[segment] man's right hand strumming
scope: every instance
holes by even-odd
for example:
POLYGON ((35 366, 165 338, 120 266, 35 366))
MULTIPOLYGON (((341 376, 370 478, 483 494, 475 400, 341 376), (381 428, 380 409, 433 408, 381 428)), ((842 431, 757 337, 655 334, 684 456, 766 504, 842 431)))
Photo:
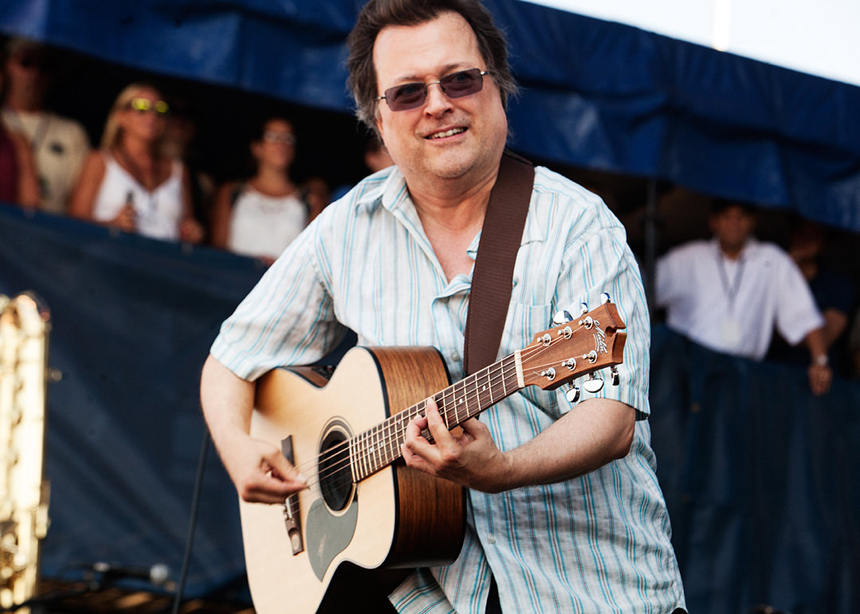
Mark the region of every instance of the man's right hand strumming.
POLYGON ((248 502, 271 503, 283 503, 286 497, 307 487, 307 479, 294 467, 289 463, 278 448, 264 441, 246 436, 233 442, 228 451, 221 447, 223 461, 242 499, 248 502))
POLYGON ((307 480, 286 459, 278 448, 267 442, 255 439, 248 434, 253 407, 255 387, 254 383, 241 379, 210 355, 204 366, 201 378, 201 401, 205 418, 214 442, 225 466, 239 494, 247 502, 282 503, 287 496, 306 488, 307 480))

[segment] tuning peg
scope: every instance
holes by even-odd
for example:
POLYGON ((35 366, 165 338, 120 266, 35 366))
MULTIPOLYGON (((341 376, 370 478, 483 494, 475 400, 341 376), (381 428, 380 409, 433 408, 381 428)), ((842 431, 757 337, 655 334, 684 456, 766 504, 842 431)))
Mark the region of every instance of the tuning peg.
POLYGON ((567 400, 572 404, 577 403, 580 397, 580 390, 578 386, 572 383, 568 385, 568 389, 565 393, 567 400))
POLYGON ((553 323, 556 325, 560 325, 569 322, 573 320, 573 318, 569 311, 565 310, 559 310, 553 317, 553 323))
POLYGON ((588 311, 588 306, 586 302, 582 302, 580 306, 581 307, 580 314, 580 315, 584 315, 589 312, 588 311))
POLYGON ((603 379, 598 377, 591 373, 588 379, 583 383, 583 387, 588 393, 594 394, 603 389, 604 383, 603 379))
POLYGON ((601 300, 602 304, 604 304, 609 303, 611 299, 609 293, 605 292, 604 291, 601 295, 601 300))
POLYGON ((610 369, 611 382, 613 386, 618 386, 620 383, 620 376, 617 367, 613 364, 610 369))

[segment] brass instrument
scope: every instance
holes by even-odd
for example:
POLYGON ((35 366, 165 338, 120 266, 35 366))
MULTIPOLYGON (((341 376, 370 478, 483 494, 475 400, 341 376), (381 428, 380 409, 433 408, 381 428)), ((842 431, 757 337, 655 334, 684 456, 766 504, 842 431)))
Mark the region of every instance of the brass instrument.
MULTIPOLYGON (((45 537, 48 526, 48 485, 43 479, 47 353, 47 340, 49 329, 49 312, 34 294, 24 293, 11 299, 0 294, 0 607, 8 609, 24 603, 34 595, 39 577, 40 541, 45 537)), ((28 612, 28 608, 19 608, 19 612, 28 612)))

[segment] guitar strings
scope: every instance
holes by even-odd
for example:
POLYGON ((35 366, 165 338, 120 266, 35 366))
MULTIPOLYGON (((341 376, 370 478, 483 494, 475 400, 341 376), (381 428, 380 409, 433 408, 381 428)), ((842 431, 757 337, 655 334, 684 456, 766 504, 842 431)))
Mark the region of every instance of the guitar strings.
MULTIPOLYGON (((394 424, 394 420, 402 422, 406 416, 411 419, 418 415, 422 415, 421 412, 426 409, 426 398, 400 412, 389 417, 383 422, 394 424)), ((450 414, 450 409, 446 410, 446 404, 459 393, 456 389, 464 380, 460 380, 462 381, 436 393, 433 397, 438 397, 437 402, 440 406, 440 411, 444 410, 445 414, 450 414)), ((343 447, 349 445, 351 441, 370 432, 370 429, 340 443, 326 451, 332 455, 341 452, 343 447)), ((494 381, 489 381, 490 386, 497 386, 501 375, 501 379, 505 377, 504 373, 493 373, 494 381)), ((379 442, 384 443, 390 443, 391 439, 389 429, 385 428, 385 437, 379 442)), ((474 392, 466 392, 467 396, 477 396, 478 392, 477 387, 474 392)), ((317 458, 325 460, 325 453, 317 458)), ((305 464, 310 464, 316 462, 312 460, 305 464)), ((465 389, 467 386, 461 386, 465 389)))
MULTIPOLYGON (((339 490, 348 485, 351 487, 353 483, 359 481, 353 479, 352 471, 345 471, 351 464, 353 459, 344 451, 344 458, 320 471, 314 471, 312 476, 308 480, 308 487, 318 484, 322 484, 323 480, 327 480, 327 484, 334 489, 339 490), (342 476, 337 476, 337 472, 341 472, 342 476)), ((384 465, 372 470, 366 475, 361 476, 360 480, 368 477, 391 462, 397 459, 392 459, 387 461, 384 465)), ((424 407, 418 408, 419 411, 426 408, 426 403, 424 407)), ((406 415, 405 411, 397 415, 406 415)), ((401 437, 400 433, 394 436, 401 437)), ((372 465, 373 460, 369 461, 372 465)))
MULTIPOLYGON (((313 473, 308 479, 308 487, 312 486, 314 477, 318 485, 321 481, 338 472, 344 472, 343 482, 352 481, 352 472, 345 472, 352 460, 346 448, 355 437, 353 437, 334 446, 318 456, 316 460, 312 459, 296 466, 302 474, 313 473), (324 471, 316 471, 315 468, 339 454, 344 457, 335 461, 330 465, 326 466, 324 471)), ((487 381, 483 386, 489 385, 491 389, 496 388, 500 382, 512 374, 506 372, 503 363, 515 355, 512 354, 485 368, 487 381)), ((438 393, 442 395, 437 401, 447 425, 450 411, 445 404, 457 395, 456 387, 467 380, 462 380, 438 393)), ((373 446, 372 450, 388 449, 392 442, 399 438, 405 438, 402 428, 393 433, 386 428, 373 446)), ((408 415, 410 420, 417 415, 423 415, 421 411, 426 411, 426 398, 418 403, 389 418, 386 422, 393 419, 400 421, 402 426, 403 418, 408 415)), ((547 347, 540 345, 520 350, 521 357, 528 359, 560 341, 559 337, 551 340, 547 347)), ((468 391, 469 383, 462 386, 466 397, 480 398, 481 393, 478 388, 481 372, 477 372, 472 378, 475 387, 473 391, 468 391)), ((541 371, 550 364, 542 365, 528 369, 533 373, 541 371)), ((458 419, 458 409, 454 407, 455 420, 458 419)), ((366 431, 357 436, 365 435, 366 431)), ((517 390, 512 390, 507 396, 517 390)), ((372 458, 368 463, 373 464, 372 458)))
MULTIPOLYGON (((296 466, 304 474, 313 472, 316 476, 318 483, 339 471, 344 472, 344 480, 352 481, 352 474, 345 471, 353 460, 345 448, 355 437, 331 448, 314 459, 296 466), (315 466, 321 465, 339 453, 343 458, 325 467, 323 471, 315 472, 315 466)), ((474 375, 474 390, 469 390, 470 384, 460 385, 464 380, 445 389, 435 395, 446 420, 453 413, 447 406, 459 393, 458 386, 464 390, 467 398, 479 399, 481 392, 476 381, 483 377, 487 378, 487 385, 497 390, 501 381, 514 375, 509 370, 507 374, 502 364, 510 356, 487 368, 487 373, 482 376, 480 372, 474 375)), ((389 449, 395 439, 404 439, 404 430, 407 422, 426 410, 426 398, 389 418, 394 429, 384 428, 374 445, 374 449, 389 449), (395 420, 400 423, 395 426, 395 420)), ((454 407, 454 418, 459 420, 459 411, 454 407)), ((308 480, 308 485, 312 486, 312 476, 308 480)), ((373 464, 373 459, 369 459, 368 463, 373 464)), ((510 394, 516 391, 512 389, 510 394)), ((356 437, 363 435, 366 431, 356 437)))
MULTIPOLYGON (((340 471, 344 471, 345 475, 344 480, 352 481, 352 473, 346 474, 345 469, 350 466, 352 460, 346 447, 354 437, 330 448, 313 460, 307 461, 296 466, 302 474, 310 473, 309 469, 316 473, 317 483, 340 471), (315 472, 315 467, 321 465, 339 454, 344 457, 327 466, 324 471, 315 472)), ((403 433, 407 422, 426 410, 426 398, 418 403, 389 418, 395 427, 393 420, 400 422, 396 429, 384 429, 382 437, 375 438, 374 449, 389 449, 393 441, 399 438, 404 439, 403 433)), ((442 397, 437 401, 440 405, 440 409, 447 417, 451 412, 446 407, 446 403, 456 396, 455 391, 447 392, 441 391, 442 397)), ((495 381, 488 384, 492 387, 498 386, 499 381, 505 378, 505 374, 501 373, 494 376, 495 381)), ((476 389, 472 392, 466 392, 467 396, 479 397, 480 392, 476 389)), ((309 486, 313 485, 312 478, 307 476, 309 486)), ((369 463, 373 463, 372 458, 369 463)))
MULTIPOLYGON (((343 471, 352 462, 352 458, 343 447, 349 444, 353 437, 331 448, 317 458, 318 465, 340 453, 344 458, 329 466, 323 472, 315 472, 319 481, 339 471, 343 471)), ((506 376, 503 368, 492 369, 514 355, 511 355, 487 368, 487 376, 491 375, 495 381, 487 380, 492 389, 498 385, 499 375, 503 380, 506 376)), ((392 417, 401 420, 408 414, 410 419, 416 415, 421 415, 421 411, 426 409, 426 399, 392 417)), ((390 434, 386 429, 383 437, 378 439, 374 449, 390 445, 394 439, 402 437, 402 429, 390 434)), ((441 396, 440 404, 446 418, 451 413, 445 405, 456 392, 456 384, 447 388, 450 392, 440 391, 441 396)), ((526 348, 520 352, 528 359, 533 354, 546 349, 546 346, 537 346, 532 348, 526 348)), ((466 392, 467 396, 480 397, 480 392, 477 387, 479 374, 475 374, 475 390, 466 392)), ((313 469, 314 461, 312 460, 300 465, 300 471, 306 473, 308 469, 313 469)), ((536 372, 549 365, 540 365, 529 370, 536 372)), ((351 473, 342 479, 352 481, 351 473)), ((551 345, 558 340, 551 340, 551 345)), ((455 407, 455 417, 458 412, 455 407)), ((465 390, 469 386, 464 386, 465 390)), ((372 458, 369 463, 373 463, 372 458)), ((516 391, 512 390, 510 394, 516 391)))
MULTIPOLYGON (((285 499, 285 506, 290 504, 291 499, 298 499, 301 493, 305 493, 305 497, 319 498, 319 494, 309 488, 314 484, 313 478, 316 477, 316 484, 322 484, 322 480, 341 470, 344 476, 335 482, 329 481, 335 489, 339 490, 349 483, 351 489, 353 485, 352 471, 347 472, 343 470, 348 467, 351 460, 348 450, 344 450, 342 446, 349 446, 352 437, 328 450, 323 454, 318 456, 316 464, 313 460, 297 465, 297 468, 304 467, 303 474, 309 469, 313 469, 312 476, 308 478, 308 488, 288 496, 285 499), (318 465, 325 460, 329 460, 336 454, 345 455, 345 461, 341 461, 341 466, 328 467, 325 473, 317 471, 314 465, 318 465)), ((507 377, 503 363, 516 355, 512 354, 486 368, 489 384, 491 389, 497 386, 499 377, 503 380, 507 377), (498 365, 499 369, 493 369, 498 365)), ((447 427, 449 411, 446 405, 448 398, 457 395, 456 386, 466 381, 461 381, 433 395, 434 399, 441 393, 440 405, 447 427)), ((409 416, 410 421, 416 415, 422 415, 421 411, 426 411, 426 399, 425 399, 391 417, 397 419, 402 423, 404 417, 409 416)), ((480 394, 478 387, 480 372, 473 376, 474 391, 468 391, 468 384, 463 384, 462 388, 467 397, 473 394, 479 398, 480 394)), ((535 354, 545 350, 547 346, 537 346, 530 348, 525 348, 519 352, 521 357, 530 358, 535 354)), ((385 433, 385 445, 389 444, 393 437, 403 437, 402 429, 395 433, 385 433)), ((539 372, 550 365, 542 365, 528 370, 533 374, 539 372)), ((506 393, 500 400, 519 390, 519 386, 515 386, 510 393, 506 393)), ((550 340, 549 346, 555 344, 560 338, 550 340)), ((455 420, 459 419, 458 412, 455 406, 455 420)), ((584 375, 592 370, 586 370, 579 375, 584 375)), ((358 436, 369 432, 365 431, 358 436)))
MULTIPOLYGON (((353 481, 352 473, 344 471, 349 466, 353 459, 342 447, 349 444, 353 438, 334 446, 318 457, 316 465, 322 464, 325 460, 329 460, 337 454, 341 454, 344 458, 326 467, 324 471, 314 471, 318 483, 339 471, 345 473, 338 486, 353 481)), ((510 373, 506 374, 502 363, 513 355, 509 356, 485 369, 489 372, 483 377, 492 376, 487 380, 491 388, 498 386, 498 380, 510 376, 510 373), (501 368, 493 369, 497 365, 501 368)), ((421 415, 421 411, 426 410, 426 399, 391 417, 401 419, 410 414, 410 419, 416 415, 421 415)), ((394 438, 402 438, 402 429, 392 433, 385 432, 384 436, 378 440, 375 449, 390 445, 394 438)), ((441 391, 441 408, 447 418, 450 412, 444 405, 456 392, 456 384, 445 389, 450 392, 441 391)), ((546 349, 547 345, 523 349, 520 354, 527 358, 546 349)), ((480 372, 473 376, 475 387, 473 391, 465 393, 468 395, 480 396, 480 392, 477 387, 480 372)), ((303 473, 307 472, 307 469, 313 469, 314 460, 301 464, 305 469, 303 473)), ((532 372, 538 372, 549 365, 549 363, 528 369, 532 372)), ((310 478, 307 485, 313 485, 310 478)), ((550 345, 554 343, 558 340, 551 340, 550 345)), ((373 459, 367 461, 372 465, 373 459)), ((398 457, 394 457, 389 463, 398 457)), ((467 389, 468 385, 462 388, 467 389)), ((376 471, 371 472, 367 477, 376 471)), ((510 394, 516 391, 512 390, 510 394)))
MULTIPOLYGON (((487 385, 494 389, 498 388, 500 382, 512 376, 511 372, 506 373, 501 363, 513 356, 513 354, 484 369, 488 372, 481 377, 480 372, 472 375, 474 390, 468 390, 470 384, 463 384, 464 380, 439 391, 434 397, 441 395, 437 400, 447 425, 453 409, 454 420, 459 420, 459 411, 456 407, 450 408, 446 406, 459 394, 458 386, 462 388, 467 398, 476 399, 480 397, 481 392, 478 388, 478 380, 483 377, 487 377, 487 385), (493 369, 494 365, 499 368, 493 369)), ((426 398, 387 419, 394 426, 394 419, 400 422, 399 428, 404 426, 403 422, 408 416, 408 421, 426 410, 426 398)), ((307 468, 315 464, 321 464, 330 457, 346 451, 342 447, 349 445, 352 440, 370 431, 364 432, 334 446, 313 460, 307 461, 299 466, 307 468)), ((389 428, 384 428, 382 437, 378 437, 374 449, 390 445, 392 441, 402 434, 402 429, 398 429, 393 432, 389 428)), ((531 350, 539 350, 545 348, 531 348, 531 350)), ((528 359, 530 352, 525 354, 528 359)), ((512 390, 507 396, 516 390, 512 390)), ((373 438, 372 434, 369 439, 373 438)))

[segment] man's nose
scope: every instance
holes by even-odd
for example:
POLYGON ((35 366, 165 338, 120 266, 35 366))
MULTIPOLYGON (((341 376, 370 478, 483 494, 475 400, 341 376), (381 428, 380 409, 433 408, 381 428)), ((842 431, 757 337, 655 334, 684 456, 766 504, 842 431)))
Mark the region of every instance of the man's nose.
POLYGON ((452 107, 451 101, 445 94, 439 82, 433 82, 427 85, 427 96, 425 104, 425 112, 432 115, 443 113, 452 107))

